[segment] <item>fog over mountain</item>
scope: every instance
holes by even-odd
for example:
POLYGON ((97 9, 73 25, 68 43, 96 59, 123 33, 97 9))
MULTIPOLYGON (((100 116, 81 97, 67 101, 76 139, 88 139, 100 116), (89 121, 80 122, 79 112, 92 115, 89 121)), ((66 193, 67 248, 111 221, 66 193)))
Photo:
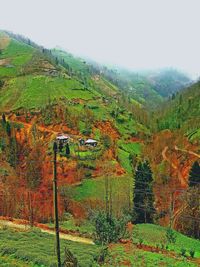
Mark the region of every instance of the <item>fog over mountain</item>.
POLYGON ((1 2, 0 29, 10 30, 24 35, 46 47, 52 48, 58 45, 68 51, 80 56, 89 58, 105 64, 119 65, 133 70, 144 69, 159 69, 165 67, 172 67, 188 73, 194 78, 199 76, 200 63, 197 59, 199 55, 200 38, 198 34, 198 26, 200 23, 200 18, 198 12, 200 5, 199 0, 175 0, 163 1, 155 0, 149 1, 141 0, 111 1, 101 0, 87 0, 83 1, 77 0, 61 0, 55 1, 23 0, 13 1, 9 0, 1 2))

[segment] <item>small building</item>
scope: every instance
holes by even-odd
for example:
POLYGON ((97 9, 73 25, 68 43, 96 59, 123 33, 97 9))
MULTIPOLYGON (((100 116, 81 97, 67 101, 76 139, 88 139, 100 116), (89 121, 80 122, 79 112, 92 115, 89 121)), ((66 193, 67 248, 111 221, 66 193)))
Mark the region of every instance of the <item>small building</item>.
POLYGON ((56 138, 56 140, 64 144, 64 143, 68 143, 68 142, 70 138, 70 137, 64 134, 58 134, 56 138))
POLYGON ((85 141, 85 145, 87 145, 95 147, 97 146, 97 141, 92 139, 89 139, 85 141))

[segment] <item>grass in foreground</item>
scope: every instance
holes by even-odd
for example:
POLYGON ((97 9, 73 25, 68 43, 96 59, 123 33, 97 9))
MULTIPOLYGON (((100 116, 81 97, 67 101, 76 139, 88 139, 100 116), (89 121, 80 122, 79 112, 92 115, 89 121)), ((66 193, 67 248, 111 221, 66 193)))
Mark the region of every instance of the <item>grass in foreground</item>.
POLYGON ((37 266, 30 263, 26 263, 18 259, 16 259, 11 256, 0 256, 0 266, 3 267, 37 267, 37 266))
MULTIPOLYGON (((0 266, 19 267, 52 267, 56 266, 55 242, 55 237, 41 232, 39 230, 35 230, 27 232, 19 232, 7 229, 0 229, 0 266)), ((176 254, 170 251, 166 251, 166 254, 154 253, 137 248, 134 244, 116 244, 110 245, 107 257, 105 263, 102 267, 107 267, 116 266, 120 267, 124 266, 147 267, 161 266, 166 267, 195 267, 199 266, 197 261, 200 253, 196 254, 194 261, 180 255, 180 250, 183 246, 187 249, 194 248, 195 246, 196 252, 199 248, 200 242, 177 233, 177 241, 173 248, 176 254)), ((63 260, 64 248, 65 246, 77 257, 80 267, 95 267, 99 266, 95 260, 100 252, 100 247, 96 245, 88 245, 69 241, 61 240, 61 254, 63 260)), ((139 234, 143 239, 143 243, 153 246, 162 241, 165 234, 165 228, 156 225, 146 224, 137 225, 139 234)))
MULTIPOLYGON (((15 259, 18 260, 18 259, 26 263, 31 263, 27 266, 37 266, 54 267, 58 266, 56 264, 55 243, 55 237, 44 233, 42 233, 38 230, 27 232, 17 232, 13 230, 0 230, 0 256, 11 256, 15 259)), ((89 245, 63 240, 61 240, 61 255, 63 260, 64 254, 64 248, 66 247, 76 256, 81 267, 97 266, 96 265, 94 258, 98 255, 99 247, 95 245, 89 245)), ((11 264, 7 266, 12 266, 11 264)))
POLYGON ((109 255, 103 267, 114 266, 118 266, 123 267, 127 266, 142 267, 155 267, 159 266, 166 267, 197 267, 198 265, 199 264, 191 262, 186 259, 187 258, 181 257, 173 258, 169 256, 157 253, 153 253, 146 251, 140 250, 133 246, 127 247, 123 245, 117 245, 119 244, 112 246, 109 251, 109 255))

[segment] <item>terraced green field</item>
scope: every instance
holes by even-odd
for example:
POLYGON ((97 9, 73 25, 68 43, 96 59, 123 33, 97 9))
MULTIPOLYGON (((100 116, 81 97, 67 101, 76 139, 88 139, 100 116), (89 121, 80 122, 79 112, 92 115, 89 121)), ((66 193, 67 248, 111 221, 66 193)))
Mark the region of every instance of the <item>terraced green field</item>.
POLYGON ((65 97, 69 99, 76 98, 84 99, 85 100, 92 99, 95 95, 88 90, 84 90, 80 83, 77 81, 58 77, 54 78, 42 75, 32 76, 34 75, 28 75, 30 76, 19 77, 11 79, 7 82, 7 86, 0 91, 0 107, 8 109, 16 109, 21 107, 26 108, 37 108, 47 104, 50 98, 52 100, 60 98, 65 97))
MULTIPOLYGON (((0 230, 0 256, 11 256, 15 259, 23 262, 28 264, 28 266, 41 267, 43 266, 48 267, 57 267, 56 262, 55 245, 55 240, 54 236, 42 233, 38 230, 27 232, 16 232, 12 230, 0 230)), ((64 248, 67 247, 77 258, 81 267, 95 266, 95 262, 94 259, 97 254, 98 256, 99 247, 95 245, 88 245, 69 241, 61 240, 61 255, 63 261, 64 255, 64 248)), ((5 259, 5 262, 9 262, 10 259, 5 259)), ((21 267, 24 265, 16 265, 16 267, 21 267)), ((6 265, 10 267, 13 265, 6 265)))
POLYGON ((16 40, 12 39, 11 38, 10 42, 6 48, 5 48, 0 56, 0 59, 6 59, 8 63, 4 66, 0 66, 0 78, 9 78, 14 77, 21 74, 22 69, 25 64, 31 59, 35 50, 34 48, 16 40))

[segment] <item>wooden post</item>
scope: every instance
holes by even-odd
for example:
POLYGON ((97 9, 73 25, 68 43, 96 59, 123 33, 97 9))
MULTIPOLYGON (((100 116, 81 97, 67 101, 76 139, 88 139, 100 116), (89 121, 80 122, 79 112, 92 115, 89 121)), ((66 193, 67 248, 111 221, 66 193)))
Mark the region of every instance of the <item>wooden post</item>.
POLYGON ((57 257, 58 267, 61 267, 60 249, 59 229, 58 209, 57 189, 57 155, 57 144, 55 141, 53 147, 54 154, 54 158, 53 162, 54 168, 53 187, 54 203, 54 221, 55 225, 56 243, 57 257))
POLYGON ((174 206, 174 191, 171 192, 170 203, 170 229, 172 229, 173 224, 173 220, 174 206))

